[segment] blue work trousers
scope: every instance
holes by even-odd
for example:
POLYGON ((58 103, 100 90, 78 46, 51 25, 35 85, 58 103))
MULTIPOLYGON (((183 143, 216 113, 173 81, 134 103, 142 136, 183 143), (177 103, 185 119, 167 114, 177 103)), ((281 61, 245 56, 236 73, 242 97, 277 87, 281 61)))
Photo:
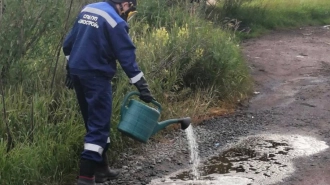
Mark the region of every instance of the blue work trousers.
POLYGON ((110 140, 109 136, 110 128, 110 121, 112 110, 112 92, 110 80, 109 78, 101 76, 87 75, 71 75, 80 109, 83 117, 86 129, 86 134, 84 140, 84 150, 81 155, 81 158, 98 162, 102 162, 102 156, 107 150, 109 146, 110 140))

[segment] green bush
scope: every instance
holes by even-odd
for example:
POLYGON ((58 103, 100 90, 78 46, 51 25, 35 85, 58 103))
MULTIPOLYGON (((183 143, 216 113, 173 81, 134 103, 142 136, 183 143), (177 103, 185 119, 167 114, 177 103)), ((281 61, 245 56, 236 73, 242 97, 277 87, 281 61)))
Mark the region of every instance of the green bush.
POLYGON ((215 94, 216 99, 226 99, 235 94, 249 92, 250 81, 247 69, 241 57, 238 45, 235 41, 232 35, 225 32, 220 29, 214 28, 206 23, 191 20, 189 25, 181 26, 174 25, 169 31, 164 27, 155 29, 147 36, 136 40, 138 51, 137 55, 144 59, 141 63, 142 67, 147 68, 148 77, 151 78, 151 85, 159 97, 162 92, 171 92, 180 93, 181 90, 189 89, 193 92, 202 89, 219 89, 215 94))

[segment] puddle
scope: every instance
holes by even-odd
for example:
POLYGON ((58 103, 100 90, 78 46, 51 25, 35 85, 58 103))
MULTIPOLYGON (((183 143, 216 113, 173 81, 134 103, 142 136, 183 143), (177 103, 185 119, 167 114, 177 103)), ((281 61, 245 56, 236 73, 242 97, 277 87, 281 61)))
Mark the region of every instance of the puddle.
POLYGON ((150 185, 164 184, 179 185, 195 185, 218 184, 242 184, 246 185, 269 184, 278 183, 283 179, 290 176, 295 170, 291 159, 312 155, 318 153, 328 148, 328 145, 324 142, 311 137, 296 135, 267 135, 251 136, 242 140, 234 146, 232 146, 222 152, 218 156, 214 156, 202 162, 198 168, 200 177, 196 182, 192 170, 188 170, 177 172, 165 178, 152 181, 150 185))
MULTIPOLYGON (((269 153, 262 153, 259 148, 258 151, 248 148, 240 148, 244 146, 239 146, 236 148, 231 148, 225 151, 218 156, 212 157, 203 163, 203 164, 199 169, 201 177, 207 177, 200 179, 207 180, 213 180, 210 178, 206 175, 213 174, 225 174, 235 172, 244 172, 253 171, 257 174, 259 173, 256 167, 257 161, 263 162, 267 162, 272 161, 275 165, 279 165, 283 167, 287 167, 278 161, 277 163, 276 155, 288 155, 288 152, 293 149, 286 143, 282 142, 278 142, 273 140, 264 140, 255 144, 258 147, 266 148, 269 152, 269 149, 273 149, 273 152, 269 153), (247 166, 242 164, 245 163, 250 164, 247 166)), ((186 180, 192 180, 193 174, 191 174, 191 171, 185 171, 173 177, 169 178, 173 180, 175 179, 186 180)))
POLYGON ((218 177, 220 176, 218 176, 210 177, 214 180, 203 180, 191 181, 193 180, 185 181, 179 180, 175 181, 167 182, 165 180, 161 180, 163 181, 155 184, 153 182, 152 185, 253 185, 250 183, 254 180, 253 179, 242 177, 228 176, 224 176, 218 177))

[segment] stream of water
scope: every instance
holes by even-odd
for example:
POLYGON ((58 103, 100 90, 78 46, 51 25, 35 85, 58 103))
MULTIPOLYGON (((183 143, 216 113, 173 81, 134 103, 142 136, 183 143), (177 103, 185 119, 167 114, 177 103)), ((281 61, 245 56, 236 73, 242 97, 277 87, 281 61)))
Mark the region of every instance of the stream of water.
POLYGON ((185 130, 187 137, 190 150, 190 161, 192 165, 192 169, 193 181, 199 180, 200 176, 200 173, 198 169, 200 162, 199 154, 198 149, 198 144, 196 141, 196 137, 194 133, 194 130, 192 125, 191 125, 185 130))

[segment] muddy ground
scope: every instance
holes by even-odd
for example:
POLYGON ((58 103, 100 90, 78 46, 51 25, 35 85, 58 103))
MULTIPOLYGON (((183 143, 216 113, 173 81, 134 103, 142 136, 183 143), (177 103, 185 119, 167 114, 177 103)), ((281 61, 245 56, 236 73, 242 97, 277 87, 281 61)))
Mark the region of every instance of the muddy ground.
MULTIPOLYGON (((255 96, 234 114, 216 118, 206 121, 195 127, 201 160, 205 160, 224 151, 228 145, 233 144, 243 137, 255 134, 296 134, 314 137, 330 145, 330 65, 330 29, 322 26, 318 27, 308 27, 291 30, 274 31, 261 37, 244 41, 241 46, 256 84, 255 96)), ((162 178, 180 169, 189 168, 189 152, 184 131, 168 134, 162 143, 156 143, 151 141, 146 145, 141 145, 143 152, 128 150, 115 166, 122 169, 122 177, 107 184, 149 184, 152 179, 162 178)), ((295 170, 291 175, 273 184, 284 185, 330 185, 330 148, 322 152, 311 156, 295 158, 292 162, 295 170)))

